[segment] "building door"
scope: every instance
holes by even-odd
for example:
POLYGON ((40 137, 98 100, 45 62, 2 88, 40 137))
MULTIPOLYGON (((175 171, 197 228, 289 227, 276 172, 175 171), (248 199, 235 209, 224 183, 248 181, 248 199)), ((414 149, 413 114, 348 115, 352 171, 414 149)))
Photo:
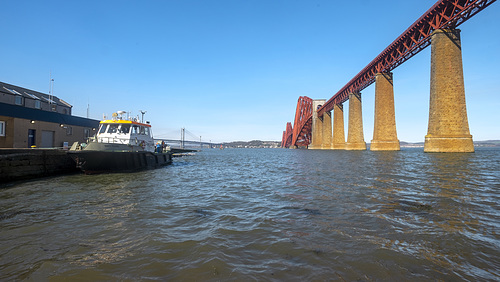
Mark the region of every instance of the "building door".
POLYGON ((30 148, 36 146, 36 130, 34 129, 28 129, 28 148, 30 148))
POLYGON ((44 131, 44 130, 42 131, 41 146, 39 147, 46 148, 50 148, 54 147, 54 131, 44 131))

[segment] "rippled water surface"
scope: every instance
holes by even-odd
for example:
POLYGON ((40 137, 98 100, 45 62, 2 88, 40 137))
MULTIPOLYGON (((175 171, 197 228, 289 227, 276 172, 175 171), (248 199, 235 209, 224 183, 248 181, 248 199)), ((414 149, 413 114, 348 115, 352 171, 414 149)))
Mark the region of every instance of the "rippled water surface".
POLYGON ((156 170, 127 174, 71 175, 13 184, 0 189, 0 280, 163 280, 178 281, 231 280, 238 281, 259 280, 294 281, 305 280, 493 280, 500 280, 500 149, 477 149, 475 154, 424 154, 421 149, 405 149, 399 152, 362 152, 267 149, 207 149, 194 155, 175 159, 173 165, 156 170))

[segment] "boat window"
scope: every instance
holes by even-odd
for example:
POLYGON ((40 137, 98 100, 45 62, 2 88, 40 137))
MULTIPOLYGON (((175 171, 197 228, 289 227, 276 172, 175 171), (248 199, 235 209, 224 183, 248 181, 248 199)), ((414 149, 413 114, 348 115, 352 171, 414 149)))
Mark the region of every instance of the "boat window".
POLYGON ((132 128, 132 134, 139 134, 139 126, 135 125, 133 125, 132 128))
POLYGON ((122 124, 120 127, 119 133, 128 134, 130 130, 130 125, 122 124))
POLYGON ((141 126, 140 129, 140 133, 141 135, 145 135, 145 127, 141 126))
POLYGON ((110 124, 108 129, 107 132, 108 133, 117 133, 118 127, 120 125, 116 124, 110 124))
POLYGON ((149 127, 145 127, 145 135, 149 136, 150 134, 150 132, 149 127))
POLYGON ((107 124, 101 124, 99 129, 98 133, 101 134, 106 132, 107 124))

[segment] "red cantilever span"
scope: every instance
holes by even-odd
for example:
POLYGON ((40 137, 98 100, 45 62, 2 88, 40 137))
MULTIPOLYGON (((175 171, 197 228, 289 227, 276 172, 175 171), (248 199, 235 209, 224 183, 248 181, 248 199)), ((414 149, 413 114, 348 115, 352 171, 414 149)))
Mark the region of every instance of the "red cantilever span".
POLYGON ((297 105, 294 124, 292 129, 292 125, 289 121, 286 126, 286 131, 283 131, 283 135, 281 145, 283 147, 289 148, 291 146, 308 146, 311 141, 312 110, 312 99, 305 96, 301 96, 298 100, 297 105))
POLYGON ((306 96, 302 96, 298 98, 297 106, 295 115, 295 119, 293 127, 293 136, 292 140, 291 145, 296 146, 307 146, 310 144, 311 140, 312 113, 312 99, 306 96))
POLYGON ((389 72, 422 50, 430 44, 430 37, 433 32, 438 29, 449 28, 455 28, 497 0, 440 0, 433 6, 391 44, 332 97, 317 111, 320 118, 326 112, 332 110, 335 104, 339 104, 347 101, 350 93, 358 92, 364 89, 374 82, 376 74, 380 72, 389 72))
POLYGON ((291 122, 287 122, 286 129, 286 131, 283 131, 283 136, 282 140, 281 147, 288 148, 291 146, 293 134, 293 131, 291 122))

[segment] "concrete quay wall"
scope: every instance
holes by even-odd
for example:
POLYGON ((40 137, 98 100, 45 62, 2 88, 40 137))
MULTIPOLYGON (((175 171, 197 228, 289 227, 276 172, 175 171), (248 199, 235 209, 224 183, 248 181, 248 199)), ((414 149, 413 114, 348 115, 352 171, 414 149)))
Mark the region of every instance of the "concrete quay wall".
POLYGON ((54 149, 0 149, 0 185, 9 182, 17 180, 22 180, 55 175, 74 173, 79 172, 74 162, 66 151, 54 149))

